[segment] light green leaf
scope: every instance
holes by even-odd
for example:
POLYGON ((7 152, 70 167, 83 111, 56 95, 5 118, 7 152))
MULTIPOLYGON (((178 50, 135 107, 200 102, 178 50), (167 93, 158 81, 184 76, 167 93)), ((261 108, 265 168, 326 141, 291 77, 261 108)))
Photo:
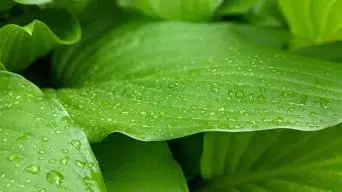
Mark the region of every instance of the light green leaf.
POLYGON ((9 192, 44 191, 106 191, 103 185, 101 174, 85 135, 80 128, 74 125, 68 114, 60 104, 55 100, 47 97, 35 86, 20 76, 8 72, 0 71, 0 159, 0 189, 9 192))
POLYGON ((255 132, 233 133, 206 133, 204 139, 204 149, 201 161, 202 176, 206 181, 206 186, 196 191, 209 192, 233 191, 250 192, 262 192, 269 191, 286 192, 290 191, 307 192, 317 192, 340 191, 342 187, 341 179, 342 155, 341 149, 342 145, 342 126, 337 126, 314 132, 304 132, 293 130, 283 130, 281 129, 255 132))
POLYGON ((293 44, 294 48, 327 42, 338 40, 342 40, 342 11, 341 13, 342 5, 342 1, 338 0, 328 0, 324 1, 318 0, 278 0, 279 4, 286 19, 290 27, 291 31, 295 36, 293 44))
POLYGON ((172 155, 167 146, 166 142, 151 142, 147 143, 134 140, 123 135, 113 134, 103 142, 98 144, 94 144, 93 148, 102 170, 108 191, 122 192, 143 191, 159 191, 182 192, 188 192, 187 185, 179 165, 173 160, 172 155))
POLYGON ((248 15, 248 19, 252 22, 258 25, 269 26, 275 26, 279 27, 279 26, 283 27, 286 26, 286 22, 283 17, 280 9, 278 4, 278 0, 259 0, 255 5, 252 10, 250 14, 248 15))
POLYGON ((3 64, 0 62, 0 72, 2 70, 6 70, 3 64))
POLYGON ((55 0, 13 0, 16 2, 21 4, 34 5, 39 5, 53 2, 55 0))
POLYGON ((2 37, 0 40, 0 60, 6 67, 9 71, 19 71, 26 68, 34 61, 38 58, 46 54, 54 48, 55 48, 59 45, 70 45, 75 43, 80 40, 81 34, 80 25, 76 19, 66 12, 62 10, 46 9, 34 17, 33 21, 28 24, 21 25, 13 24, 9 24, 5 25, 0 28, 0 36, 2 37))
POLYGON ((224 0, 223 4, 219 7, 218 14, 221 15, 235 15, 244 14, 251 10, 254 5, 255 5, 256 1, 254 0, 224 0))
POLYGON ((339 124, 342 120, 342 96, 341 83, 342 65, 306 58, 266 49, 247 43, 232 24, 193 24, 177 22, 131 22, 102 33, 100 37, 89 38, 75 47, 64 49, 55 54, 52 69, 52 73, 59 85, 69 87, 57 91, 56 96, 63 104, 76 122, 84 128, 90 142, 101 140, 113 132, 121 132, 140 140, 161 140, 179 137, 205 131, 239 131, 284 128, 307 130, 316 130, 339 124))
POLYGON ((171 0, 173 1, 165 0, 117 0, 119 5, 120 6, 126 8, 134 8, 150 16, 152 16, 170 20, 195 21, 205 21, 210 19, 213 13, 218 7, 222 2, 224 0, 171 0))

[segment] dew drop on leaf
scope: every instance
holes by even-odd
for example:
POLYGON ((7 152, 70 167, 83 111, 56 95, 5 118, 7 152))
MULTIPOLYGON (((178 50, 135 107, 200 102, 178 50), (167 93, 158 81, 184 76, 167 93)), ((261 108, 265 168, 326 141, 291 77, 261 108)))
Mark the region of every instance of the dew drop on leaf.
POLYGON ((76 149, 80 149, 81 147, 81 142, 78 140, 72 140, 71 143, 76 149))
POLYGON ((40 167, 34 164, 29 166, 26 168, 26 171, 33 174, 37 174, 39 172, 40 168, 40 167))
POLYGON ((59 186, 63 183, 64 179, 64 176, 59 172, 55 170, 52 170, 47 173, 47 178, 48 182, 52 183, 50 184, 54 184, 58 186, 59 186))

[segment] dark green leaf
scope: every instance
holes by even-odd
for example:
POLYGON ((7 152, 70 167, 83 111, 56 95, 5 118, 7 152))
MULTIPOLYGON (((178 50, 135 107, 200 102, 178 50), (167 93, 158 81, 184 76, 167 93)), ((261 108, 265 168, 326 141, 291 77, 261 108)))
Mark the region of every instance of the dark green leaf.
POLYGON ((108 191, 122 192, 143 191, 159 191, 182 192, 188 192, 187 185, 179 165, 174 161, 166 143, 167 142, 140 142, 122 135, 117 134, 113 134, 106 139, 103 143, 93 145, 94 151, 99 161, 108 191))
POLYGON ((222 2, 224 0, 171 0, 173 1, 165 0, 117 0, 120 6, 126 8, 134 8, 150 16, 159 17, 165 19, 173 20, 194 21, 205 21, 210 19, 213 13, 218 7, 222 2))
POLYGON ((233 15, 244 14, 251 10, 254 5, 255 5, 256 1, 254 0, 224 0, 223 4, 219 7, 218 14, 221 15, 233 15))
POLYGON ((342 5, 342 1, 338 0, 327 0, 323 1, 315 0, 278 0, 279 4, 292 32, 296 37, 293 41, 293 47, 296 48, 303 46, 307 46, 313 44, 318 44, 338 40, 342 40, 342 11, 341 13, 342 5))
POLYGON ((9 9, 14 5, 14 1, 12 0, 1 0, 0 5, 0 11, 4 11, 9 9))
POLYGON ((339 42, 327 43, 324 44, 307 47, 302 48, 295 50, 295 53, 301 55, 308 56, 313 58, 322 59, 335 62, 341 62, 342 64, 342 43, 340 40, 339 42))
POLYGON ((209 192, 234 191, 249 192, 262 192, 269 191, 286 192, 290 191, 307 192, 317 192, 340 191, 342 187, 341 179, 342 155, 341 149, 342 145, 342 126, 338 126, 314 132, 304 132, 293 130, 273 130, 253 132, 235 133, 206 133, 204 139, 204 150, 201 162, 202 175, 206 180, 206 185, 197 191, 209 192))
POLYGON ((8 192, 45 191, 106 191, 102 179, 101 174, 85 135, 80 128, 74 125, 68 114, 64 109, 56 100, 46 97, 39 89, 23 78, 17 75, 8 72, 0 71, 0 162, 0 190, 8 192))
MULTIPOLYGON (((54 48, 55 48, 59 45, 68 45, 76 43, 80 39, 81 35, 80 25, 77 20, 67 13, 65 11, 52 9, 47 9, 38 13, 33 19, 33 21, 28 24, 21 25, 13 24, 9 24, 5 25, 0 28, 0 60, 6 67, 9 71, 19 71, 28 67, 36 59, 46 54, 54 48)), ((29 16, 25 16, 25 20, 29 18, 29 16)))
POLYGON ((90 142, 99 141, 112 132, 122 132, 140 140, 161 140, 179 137, 205 131, 239 131, 284 128, 307 130, 316 130, 335 125, 341 122, 342 93, 341 84, 342 65, 278 52, 251 45, 244 40, 233 24, 191 24, 176 22, 131 22, 122 26, 101 33, 101 37, 95 36, 74 47, 61 50, 54 55, 53 72, 56 81, 71 88, 58 90, 56 95, 77 123, 84 127, 90 142))
POLYGON ((202 154, 203 138, 203 134, 201 133, 202 134, 197 134, 186 137, 181 138, 169 141, 169 144, 174 157, 179 164, 180 164, 185 176, 187 180, 191 180, 200 175, 200 158, 202 154))

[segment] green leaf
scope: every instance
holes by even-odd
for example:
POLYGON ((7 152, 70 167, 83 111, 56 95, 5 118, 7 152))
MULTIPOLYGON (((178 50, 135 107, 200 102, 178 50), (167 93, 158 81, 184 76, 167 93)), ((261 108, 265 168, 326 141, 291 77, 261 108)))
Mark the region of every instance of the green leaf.
POLYGON ((14 1, 12 0, 1 0, 0 5, 0 11, 4 11, 9 9, 14 5, 14 1))
POLYGON ((256 1, 254 0, 224 0, 223 4, 220 7, 218 11, 218 14, 221 15, 235 15, 244 14, 251 10, 254 5, 255 5, 256 1))
POLYGON ((119 5, 120 6, 126 8, 133 8, 139 10, 147 15, 161 18, 171 20, 194 21, 205 21, 210 19, 213 13, 218 7, 222 2, 224 0, 174 0, 170 1, 166 0, 117 0, 119 5))
POLYGON ((171 149, 173 155, 175 159, 180 165, 182 169, 187 180, 191 180, 200 175, 200 158, 202 154, 203 138, 203 134, 201 133, 202 134, 197 134, 169 141, 169 145, 171 149))
POLYGON ((173 159, 166 142, 140 142, 122 135, 114 134, 101 143, 93 145, 93 148, 102 170, 108 191, 126 192, 139 191, 161 191, 184 192, 188 191, 186 182, 179 166, 173 159))
POLYGON ((327 43, 313 46, 301 48, 294 51, 295 54, 307 56, 314 58, 328 60, 326 61, 341 62, 342 64, 342 54, 341 56, 342 50, 342 43, 340 40, 339 42, 327 43))
POLYGON ((52 73, 59 85, 69 87, 57 91, 56 96, 61 101, 75 121, 84 128, 90 142, 101 140, 113 132, 121 132, 141 140, 162 140, 180 137, 204 131, 245 131, 281 128, 287 128, 305 130, 317 130, 341 123, 342 104, 341 81, 342 65, 297 56, 252 45, 246 42, 233 24, 218 23, 214 24, 193 24, 177 22, 131 22, 101 33, 101 37, 94 35, 76 46, 61 50, 54 55, 52 73))
POLYGON ((3 64, 0 62, 0 71, 5 70, 6 70, 3 64))
MULTIPOLYGON (((38 58, 46 54, 54 48, 55 48, 59 45, 70 45, 76 43, 81 38, 81 30, 78 21, 65 11, 53 9, 47 9, 34 16, 29 24, 17 25, 19 24, 9 24, 5 25, 0 28, 0 36, 2 37, 0 40, 0 60, 6 67, 9 71, 20 71, 26 68, 34 61, 38 58)), ((27 19, 29 15, 24 18, 27 19)))
POLYGON ((290 27, 291 31, 295 36, 293 44, 294 48, 327 42, 338 40, 342 40, 342 12, 340 11, 342 8, 342 1, 336 0, 328 0, 324 1, 312 0, 278 0, 279 4, 286 19, 290 27))
POLYGON ((21 4, 34 5, 39 5, 53 2, 55 0, 13 0, 16 2, 21 4))
POLYGON ((341 125, 314 132, 304 132, 293 130, 280 130, 282 129, 255 132, 233 133, 206 133, 204 137, 204 149, 201 161, 202 176, 206 181, 206 185, 197 191, 247 191, 259 192, 270 191, 277 191, 281 192, 294 191, 318 192, 339 191, 342 187, 340 179, 342 163, 342 155, 341 151, 342 143, 341 137, 342 133, 341 125))
POLYGON ((74 125, 68 114, 60 104, 55 100, 47 97, 35 86, 20 76, 8 72, 0 71, 0 159, 0 189, 9 192, 40 191, 106 191, 102 179, 96 160, 92 152, 85 135, 80 128, 74 125))
POLYGON ((252 10, 250 14, 249 16, 248 14, 248 19, 252 22, 258 25, 269 26, 275 26, 279 27, 279 26, 283 27, 286 26, 286 22, 282 15, 281 11, 279 7, 278 2, 277 0, 259 0, 255 5, 252 10))

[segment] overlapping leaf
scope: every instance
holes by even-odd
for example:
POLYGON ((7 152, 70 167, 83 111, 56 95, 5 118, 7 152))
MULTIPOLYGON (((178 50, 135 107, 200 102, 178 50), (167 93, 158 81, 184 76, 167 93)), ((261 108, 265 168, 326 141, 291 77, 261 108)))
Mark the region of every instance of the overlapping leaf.
POLYGON ((99 168, 91 150, 85 135, 80 128, 74 125, 69 116, 62 106, 53 99, 47 97, 36 87, 20 76, 8 72, 0 71, 0 150, 0 190, 8 192, 35 191, 106 191, 104 186, 99 168))
POLYGON ((293 34, 297 37, 294 40, 293 45, 296 49, 296 47, 305 46, 313 44, 319 44, 325 42, 340 40, 342 39, 342 12, 340 11, 342 8, 342 1, 338 0, 329 0, 325 1, 315 0, 303 0, 299 1, 295 0, 278 0, 280 6, 293 34))
POLYGON ((277 191, 281 192, 294 191, 319 192, 338 191, 342 188, 341 178, 342 158, 341 150, 342 144, 341 136, 342 136, 341 125, 338 126, 315 132, 304 132, 292 130, 272 130, 255 132, 235 133, 206 133, 204 140, 204 150, 201 162, 202 175, 206 180, 206 185, 198 189, 198 191, 209 192, 214 191, 218 192, 229 191, 252 192, 277 191))
POLYGON ((140 142, 122 135, 114 134, 106 139, 103 143, 95 144, 93 146, 94 151, 99 161, 99 163, 103 172, 104 178, 108 191, 124 192, 141 191, 159 191, 182 192, 187 192, 188 190, 187 185, 179 165, 174 161, 166 143, 167 142, 140 142))
POLYGON ((58 90, 56 95, 70 113, 74 120, 84 128, 91 142, 103 139, 111 132, 121 132, 142 140, 160 140, 174 138, 204 131, 237 131, 285 128, 308 130, 317 130, 341 123, 341 107, 342 103, 341 84, 341 74, 342 68, 340 64, 324 62, 272 51, 251 45, 245 42, 232 24, 189 24, 174 22, 132 22, 100 34, 100 38, 95 35, 75 47, 62 50, 54 56, 53 73, 60 85, 66 85, 71 88, 58 90))
POLYGON ((192 21, 205 21, 210 19, 213 13, 218 7, 222 2, 224 0, 174 0, 170 1, 162 0, 117 0, 120 6, 126 8, 134 8, 148 15, 165 19, 173 20, 192 21))
POLYGON ((218 14, 223 15, 232 15, 243 14, 251 10, 254 5, 255 5, 256 1, 254 0, 224 0, 223 4, 220 7, 218 11, 218 14))
POLYGON ((55 48, 59 45, 68 45, 76 43, 80 38, 81 34, 79 22, 65 11, 53 9, 47 9, 40 12, 31 18, 29 15, 24 19, 31 20, 31 22, 22 24, 9 24, 5 25, 0 28, 0 60, 6 67, 9 71, 19 71, 24 69, 30 65, 36 59, 46 54, 54 48, 55 48))

